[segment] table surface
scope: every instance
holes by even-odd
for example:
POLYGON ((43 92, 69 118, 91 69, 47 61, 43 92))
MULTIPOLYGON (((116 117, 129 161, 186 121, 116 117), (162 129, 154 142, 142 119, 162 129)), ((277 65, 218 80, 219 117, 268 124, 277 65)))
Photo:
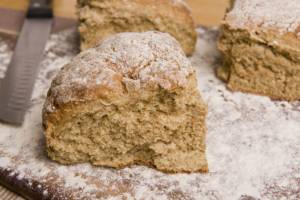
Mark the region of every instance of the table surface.
MULTIPOLYGON (((187 0, 189 4, 192 9, 195 21, 199 24, 210 26, 218 25, 223 17, 225 10, 228 4, 228 0, 187 0)), ((54 0, 53 7, 54 5, 54 11, 56 16, 64 17, 69 18, 76 18, 74 13, 74 6, 76 0, 54 0)), ((20 0, 16 1, 6 0, 0 0, 0 8, 10 9, 13 11, 24 12, 28 4, 28 0, 20 0)), ((0 194, 1 200, 19 200, 23 199, 23 198, 10 191, 6 189, 0 185, 0 194)))
MULTIPOLYGON (((266 97, 230 91, 226 88, 225 84, 216 77, 214 71, 220 66, 222 61, 216 46, 218 34, 217 29, 208 29, 199 27, 197 31, 199 36, 195 53, 189 58, 197 73, 199 89, 204 101, 208 104, 206 150, 210 173, 204 174, 195 173, 191 174, 168 174, 143 166, 133 166, 118 170, 100 167, 93 167, 87 163, 69 166, 65 166, 51 161, 46 156, 44 151, 45 143, 42 133, 41 111, 45 98, 46 92, 57 71, 77 53, 78 48, 75 42, 78 38, 75 29, 54 34, 50 36, 43 60, 32 97, 32 103, 22 128, 16 128, 0 123, 0 182, 3 178, 16 190, 25 194, 38 195, 42 198, 46 196, 50 198, 56 195, 65 200, 73 199, 100 197, 114 199, 166 199, 173 200, 177 199, 234 200, 272 200, 277 199, 300 200, 300 125, 300 101, 293 102, 273 101, 266 97)), ((12 52, 6 42, 0 41, 0 78, 4 74, 6 64, 12 52)))

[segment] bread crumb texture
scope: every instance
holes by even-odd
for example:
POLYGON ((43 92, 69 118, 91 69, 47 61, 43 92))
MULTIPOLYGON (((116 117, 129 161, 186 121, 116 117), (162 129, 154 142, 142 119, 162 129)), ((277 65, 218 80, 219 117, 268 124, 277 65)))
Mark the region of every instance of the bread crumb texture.
POLYGON ((155 30, 169 33, 179 41, 183 49, 187 55, 191 55, 194 51, 197 38, 197 34, 195 30, 195 26, 189 9, 185 2, 181 0, 99 0, 78 0, 78 16, 80 21, 79 30, 81 38, 81 49, 83 50, 94 46, 110 35, 123 32, 142 32, 155 30))
POLYGON ((296 0, 283 1, 277 0, 273 1, 253 0, 236 0, 232 10, 227 14, 222 27, 222 32, 219 41, 219 48, 222 52, 224 56, 224 65, 217 72, 218 76, 228 83, 228 88, 235 91, 240 91, 253 93, 268 96, 274 99, 287 100, 291 101, 300 99, 300 37, 299 33, 300 29, 300 3, 296 0))
POLYGON ((122 33, 108 38, 96 47, 82 52, 77 56, 59 72, 53 81, 48 93, 43 112, 43 122, 45 130, 48 156, 52 159, 64 164, 90 162, 95 165, 119 168, 132 164, 144 164, 168 172, 204 172, 208 171, 205 153, 205 126, 206 106, 203 102, 197 88, 197 82, 195 72, 176 40, 167 33, 151 32, 143 33, 122 33))

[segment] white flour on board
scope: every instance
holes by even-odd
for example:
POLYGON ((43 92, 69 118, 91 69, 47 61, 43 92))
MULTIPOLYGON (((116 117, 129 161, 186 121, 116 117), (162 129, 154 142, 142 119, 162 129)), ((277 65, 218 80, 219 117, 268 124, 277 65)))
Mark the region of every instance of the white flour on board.
MULTIPOLYGON (((206 200, 264 199, 268 200, 278 199, 295 200, 300 198, 300 102, 289 103, 285 102, 273 101, 266 97, 231 92, 227 90, 224 84, 214 76, 214 69, 221 64, 220 56, 216 49, 217 30, 209 30, 198 28, 199 38, 197 46, 197 50, 191 60, 198 73, 199 88, 209 108, 207 120, 207 155, 210 172, 206 174, 167 174, 142 166, 134 166, 119 170, 97 167, 86 164, 67 166, 60 165, 49 160, 45 154, 41 122, 41 111, 47 90, 57 70, 65 64, 75 55, 76 38, 74 30, 52 35, 48 43, 45 59, 42 64, 35 87, 31 106, 26 116, 25 124, 21 127, 14 127, 0 123, 0 168, 11 169, 11 176, 17 176, 17 180, 27 180, 27 187, 33 187, 33 180, 41 183, 37 186, 45 196, 49 195, 49 187, 54 185, 57 189, 56 197, 63 199, 65 193, 69 194, 72 199, 107 199, 111 200, 132 199, 165 199, 206 200)), ((4 40, 0 39, 0 77, 2 77, 12 52, 4 40)))

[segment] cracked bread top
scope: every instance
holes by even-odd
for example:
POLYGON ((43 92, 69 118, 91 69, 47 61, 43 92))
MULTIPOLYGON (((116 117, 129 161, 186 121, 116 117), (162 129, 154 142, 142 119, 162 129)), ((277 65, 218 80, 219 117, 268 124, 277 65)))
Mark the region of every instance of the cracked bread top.
POLYGON ((262 0, 235 0, 233 7, 227 14, 225 20, 228 23, 232 26, 237 28, 258 29, 266 29, 275 30, 282 34, 290 32, 295 33, 300 39, 300 4, 299 0, 274 0, 270 1, 262 0))
MULTIPOLYGON (((188 9, 189 11, 190 9, 185 0, 160 0, 161 2, 159 3, 169 2, 173 3, 175 6, 179 6, 183 7, 182 6, 188 9)), ((102 1, 100 0, 77 0, 77 3, 82 6, 89 4, 93 4, 93 2, 102 1)), ((123 0, 124 2, 125 4, 127 0, 123 0)), ((138 0, 142 2, 144 0, 138 0)), ((158 1, 156 0, 151 0, 154 1, 158 1)))
POLYGON ((56 104, 63 104, 74 101, 82 101, 99 97, 111 96, 113 94, 121 95, 132 91, 147 90, 155 90, 159 88, 170 90, 187 87, 189 76, 195 73, 190 62, 185 55, 179 44, 170 34, 153 31, 141 33, 122 33, 109 37, 96 47, 84 51, 78 55, 68 64, 64 66, 54 79, 48 93, 48 97, 45 106, 47 111, 54 111, 56 104))

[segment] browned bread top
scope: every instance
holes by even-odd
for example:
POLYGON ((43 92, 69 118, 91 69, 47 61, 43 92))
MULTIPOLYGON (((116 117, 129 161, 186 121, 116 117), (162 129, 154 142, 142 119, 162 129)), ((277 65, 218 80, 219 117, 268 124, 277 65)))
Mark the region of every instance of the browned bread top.
MULTIPOLYGON (((177 7, 190 10, 190 9, 185 0, 131 0, 131 2, 137 1, 136 2, 144 3, 145 5, 150 3, 152 2, 158 5, 161 4, 169 4, 169 2, 172 2, 174 6, 178 6, 177 7)), ((91 4, 92 5, 96 5, 96 7, 98 3, 101 3, 105 1, 103 0, 77 0, 78 5, 83 6, 91 4)), ((123 1, 124 5, 126 4, 126 0, 123 1)), ((115 0, 110 0, 113 1, 115 0)))
POLYGON ((56 105, 62 105, 71 102, 75 102, 99 98, 110 98, 132 92, 143 90, 153 90, 161 88, 168 90, 173 90, 186 87, 189 81, 189 76, 194 73, 190 63, 176 40, 167 33, 155 32, 154 31, 141 33, 121 33, 110 37, 94 48, 84 51, 78 55, 68 64, 64 66, 53 81, 48 93, 46 105, 46 111, 52 111, 56 109, 56 105))

